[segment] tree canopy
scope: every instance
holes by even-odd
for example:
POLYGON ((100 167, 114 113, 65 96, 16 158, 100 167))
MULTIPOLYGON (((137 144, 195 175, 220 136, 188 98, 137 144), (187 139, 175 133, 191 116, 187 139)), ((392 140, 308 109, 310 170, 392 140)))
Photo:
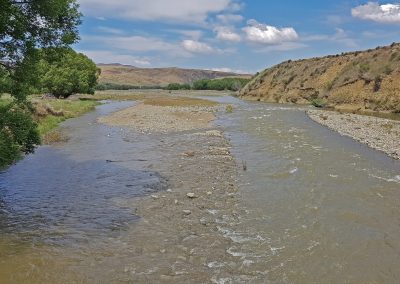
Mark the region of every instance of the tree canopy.
POLYGON ((30 113, 32 109, 26 98, 32 91, 38 80, 37 69, 40 49, 54 47, 66 47, 74 43, 79 39, 77 27, 81 21, 81 15, 78 10, 78 5, 75 0, 0 0, 0 95, 7 91, 14 99, 10 103, 0 105, 0 167, 4 166, 16 159, 20 152, 30 153, 40 141, 36 123, 32 119, 30 113))
POLYGON ((50 93, 57 97, 64 97, 64 98, 76 93, 83 93, 92 94, 94 93, 100 71, 94 62, 85 55, 77 52, 69 48, 52 48, 50 49, 45 49, 40 51, 40 60, 38 66, 38 75, 40 79, 39 85, 40 85, 42 91, 50 93))

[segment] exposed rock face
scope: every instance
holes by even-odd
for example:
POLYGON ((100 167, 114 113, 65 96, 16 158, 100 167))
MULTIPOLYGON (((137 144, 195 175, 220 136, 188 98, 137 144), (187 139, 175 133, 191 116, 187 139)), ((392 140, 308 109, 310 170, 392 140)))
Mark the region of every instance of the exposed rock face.
POLYGON ((332 107, 353 109, 379 111, 400 112, 400 44, 391 44, 393 45, 360 52, 345 53, 338 55, 294 61, 287 61, 266 70, 255 76, 250 83, 241 90, 240 96, 246 99, 273 102, 306 104, 313 100, 319 100, 332 107))

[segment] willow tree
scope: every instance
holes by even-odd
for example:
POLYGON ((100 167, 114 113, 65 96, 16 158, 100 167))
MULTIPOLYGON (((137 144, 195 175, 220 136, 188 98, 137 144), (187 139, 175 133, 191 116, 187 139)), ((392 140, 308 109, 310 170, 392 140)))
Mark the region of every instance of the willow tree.
POLYGON ((28 153, 33 151, 34 145, 39 143, 39 137, 35 123, 31 120, 29 104, 26 99, 38 79, 35 70, 38 57, 38 49, 53 47, 66 47, 76 42, 79 38, 77 27, 81 21, 81 15, 78 10, 78 5, 75 0, 0 0, 0 95, 5 92, 10 93, 14 100, 8 105, 0 105, 0 167, 12 162, 20 152, 28 153))

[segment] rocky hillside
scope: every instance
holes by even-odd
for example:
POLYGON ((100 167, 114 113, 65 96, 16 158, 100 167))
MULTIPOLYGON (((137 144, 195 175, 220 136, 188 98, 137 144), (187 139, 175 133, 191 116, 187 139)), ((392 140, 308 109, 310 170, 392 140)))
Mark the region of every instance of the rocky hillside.
POLYGON ((389 46, 376 48, 371 50, 354 52, 337 55, 294 61, 287 61, 266 70, 255 76, 251 81, 240 93, 241 98, 270 102, 307 104, 311 103, 320 105, 324 105, 340 109, 367 111, 377 111, 400 112, 400 44, 393 44, 389 46))
POLYGON ((99 64, 98 66, 101 70, 100 83, 106 83, 123 84, 137 86, 165 86, 171 83, 178 83, 182 84, 189 83, 189 84, 201 79, 212 79, 226 77, 238 76, 238 74, 226 72, 222 72, 207 70, 186 69, 176 68, 139 68, 132 66, 117 64, 99 64))

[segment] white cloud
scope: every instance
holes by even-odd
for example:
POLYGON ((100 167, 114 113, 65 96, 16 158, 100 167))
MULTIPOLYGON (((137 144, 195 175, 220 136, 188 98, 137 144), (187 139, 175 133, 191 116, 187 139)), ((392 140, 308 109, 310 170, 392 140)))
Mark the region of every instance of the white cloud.
POLYGON ((294 29, 290 27, 284 28, 279 28, 259 23, 254 20, 248 20, 248 26, 242 29, 246 35, 248 40, 251 42, 266 44, 280 44, 286 42, 296 41, 299 37, 297 33, 294 29))
POLYGON ((166 21, 192 23, 201 23, 205 21, 210 14, 220 13, 226 11, 237 11, 241 6, 232 0, 150 0, 99 0, 79 0, 83 13, 88 16, 114 18, 123 18, 129 20, 162 21, 166 21))
POLYGON ((184 30, 172 29, 170 30, 166 30, 168 31, 177 33, 182 35, 186 37, 188 37, 194 40, 199 40, 203 35, 203 31, 199 30, 184 30))
POLYGON ((369 20, 381 23, 400 23, 400 4, 386 4, 380 5, 376 2, 368 2, 367 4, 356 7, 352 9, 352 16, 358 18, 365 20, 369 20))
POLYGON ((209 54, 214 53, 217 51, 216 50, 207 44, 199 41, 191 40, 185 40, 181 42, 183 48, 187 51, 192 53, 209 54))
POLYGON ((224 41, 237 42, 241 41, 241 36, 235 32, 232 28, 228 27, 220 26, 222 27, 216 27, 214 30, 217 35, 217 39, 224 41))
POLYGON ((107 33, 119 35, 123 34, 125 33, 121 30, 117 29, 104 26, 100 26, 99 28, 98 26, 98 30, 102 32, 107 33))
POLYGON ((221 14, 216 16, 217 20, 221 22, 222 23, 227 24, 231 23, 240 22, 244 20, 243 16, 236 14, 221 14))
POLYGON ((103 45, 117 49, 132 51, 137 52, 150 52, 154 51, 169 52, 173 52, 178 53, 183 51, 180 46, 163 40, 159 38, 152 37, 136 36, 83 36, 82 39, 86 42, 91 42, 100 43, 103 45))
POLYGON ((151 65, 150 61, 146 58, 143 58, 125 54, 117 54, 110 51, 83 50, 85 51, 80 51, 80 52, 85 54, 90 58, 97 63, 103 63, 107 64, 112 63, 116 63, 127 64, 137 66, 147 66, 151 65))

